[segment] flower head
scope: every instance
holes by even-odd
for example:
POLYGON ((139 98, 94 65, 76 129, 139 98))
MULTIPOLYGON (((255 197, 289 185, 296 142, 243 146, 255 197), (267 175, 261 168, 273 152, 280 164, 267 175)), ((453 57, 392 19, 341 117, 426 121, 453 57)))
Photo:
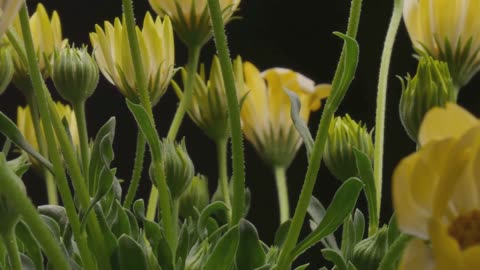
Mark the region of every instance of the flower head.
MULTIPOLYGON (((49 76, 49 69, 54 52, 64 46, 67 42, 67 40, 63 40, 60 18, 57 12, 54 10, 50 18, 45 8, 41 3, 39 3, 35 12, 31 15, 29 23, 31 28, 32 36, 40 70, 45 79, 49 76)), ((16 51, 13 55, 13 60, 15 68, 15 73, 13 78, 15 85, 23 91, 31 91, 30 79, 28 73, 28 65, 22 59, 16 51)), ((17 16, 14 26, 16 32, 21 41, 23 42, 23 36, 19 19, 17 16)))
MULTIPOLYGON (((136 82, 135 71, 130 52, 128 37, 125 21, 116 18, 113 25, 109 22, 104 22, 104 29, 96 25, 96 31, 90 34, 90 38, 93 48, 94 56, 102 73, 107 79, 110 82, 118 88, 122 94, 133 102, 138 103, 139 99, 136 82)), ((170 21, 167 16, 163 21, 158 17, 154 20, 148 12, 144 18, 143 29, 136 28, 137 36, 140 47, 143 65, 144 65, 148 82, 148 89, 152 104, 155 105, 166 90, 174 73, 174 46, 173 33, 170 21)))
POLYGON ((468 82, 471 78, 480 68, 480 21, 477 10, 480 10, 480 0, 406 0, 403 14, 407 29, 415 48, 422 53, 426 53, 437 59, 447 62, 454 81, 457 86, 462 86, 468 82))
POLYGON ((420 239, 414 240, 409 244, 402 260, 401 269, 476 269, 480 263, 480 141, 480 121, 460 107, 449 102, 445 108, 435 108, 426 114, 419 133, 419 142, 422 146, 420 150, 402 160, 395 170, 393 178, 393 200, 399 226, 402 231, 416 236, 420 239), (421 239, 430 240, 432 246, 427 246, 421 239))
MULTIPOLYGON (((188 45, 202 45, 210 39, 211 35, 210 15, 208 9, 207 0, 148 0, 153 9, 161 16, 169 16, 172 20, 175 30, 181 39, 188 45)), ((225 22, 228 22, 240 3, 240 0, 220 0, 220 6, 223 12, 223 18, 225 22)))
POLYGON ((16 16, 24 1, 22 0, 0 0, 0 37, 2 36, 5 31, 9 28, 16 16))
POLYGON ((291 109, 290 100, 284 89, 292 91, 298 96, 301 104, 300 116, 307 123, 311 112, 320 109, 322 100, 329 95, 331 86, 324 84, 315 86, 314 82, 301 74, 285 68, 271 68, 262 73, 252 64, 247 61, 244 65, 245 87, 239 87, 240 96, 247 95, 242 105, 241 118, 245 136, 254 146, 263 159, 272 166, 278 166, 287 167, 293 159, 302 142, 301 138, 296 129, 291 118, 291 109))

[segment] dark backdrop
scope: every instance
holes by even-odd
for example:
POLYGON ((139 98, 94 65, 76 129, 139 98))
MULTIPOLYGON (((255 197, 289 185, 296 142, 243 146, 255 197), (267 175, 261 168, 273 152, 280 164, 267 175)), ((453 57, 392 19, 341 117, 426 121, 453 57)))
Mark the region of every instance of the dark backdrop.
MULTIPOLYGON (((274 67, 287 67, 303 73, 318 83, 329 82, 333 76, 342 44, 340 39, 332 35, 333 31, 345 31, 350 2, 346 0, 329 1, 243 0, 238 13, 243 19, 230 22, 227 30, 232 56, 239 55, 263 69, 274 67)), ((364 121, 370 129, 374 126, 375 101, 381 50, 391 11, 393 1, 378 1, 365 1, 358 37, 361 49, 360 60, 356 78, 337 114, 349 113, 354 119, 364 121)), ((391 214, 390 180, 393 169, 400 159, 415 149, 414 144, 409 140, 400 123, 398 115, 398 104, 401 87, 395 76, 415 72, 416 64, 405 27, 401 24, 392 61, 388 95, 384 176, 384 190, 382 220, 387 221, 391 214)), ((129 180, 135 150, 136 130, 133 120, 125 106, 123 97, 102 77, 97 91, 87 103, 87 117, 90 136, 94 136, 99 127, 112 116, 117 117, 117 131, 115 140, 116 162, 119 177, 129 180)), ((271 244, 278 220, 276 191, 272 174, 255 153, 251 145, 245 143, 247 184, 252 193, 252 205, 248 218, 256 225, 263 240, 271 244)), ((76 44, 89 43, 88 34, 94 29, 94 25, 121 15, 121 1, 107 0, 96 1, 90 0, 78 1, 51 0, 43 2, 49 10, 56 9, 60 12, 64 36, 76 44)), ((212 190, 216 187, 216 160, 213 154, 214 145, 187 117, 181 128, 179 137, 185 136, 190 155, 196 166, 196 171, 209 176, 212 190)), ((288 172, 291 205, 294 209, 306 170, 305 152, 302 147, 288 172)), ((166 134, 178 102, 177 98, 170 89, 154 110, 160 134, 166 134)), ((314 193, 324 204, 328 204, 339 184, 329 173, 326 168, 322 166, 314 193)), ((480 112, 479 101, 475 87, 480 81, 478 76, 460 93, 459 102, 478 116, 480 112)), ((18 91, 12 86, 0 99, 0 110, 15 118, 16 106, 26 104, 18 91)), ((25 180, 29 194, 37 204, 47 203, 43 183, 32 174, 27 174, 25 180)), ((146 0, 137 0, 135 4, 137 19, 141 21, 146 11, 151 10, 146 0)), ((186 63, 186 48, 177 40, 176 61, 178 66, 186 63)), ((215 50, 213 42, 209 42, 202 53, 202 61, 209 62, 215 50)), ((310 120, 312 132, 316 131, 320 115, 317 111, 310 120)), ((149 182, 146 177, 140 189, 141 196, 147 198, 149 182)), ((313 249, 302 261, 318 259, 319 249, 313 249)), ((31 9, 39 1, 28 1, 31 9)))

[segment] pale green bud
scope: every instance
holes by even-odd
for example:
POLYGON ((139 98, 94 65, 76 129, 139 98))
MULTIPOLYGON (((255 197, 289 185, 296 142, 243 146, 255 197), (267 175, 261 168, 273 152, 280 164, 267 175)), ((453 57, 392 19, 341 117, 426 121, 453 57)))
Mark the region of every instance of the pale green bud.
POLYGON ((388 230, 386 226, 382 228, 372 236, 357 243, 354 248, 352 259, 354 266, 359 270, 368 270, 377 269, 382 259, 386 253, 388 248, 388 230))
POLYGON ((184 140, 183 139, 180 143, 172 142, 169 140, 163 140, 162 145, 163 157, 165 174, 168 186, 170 190, 173 199, 179 198, 181 194, 185 191, 190 184, 194 175, 194 165, 187 152, 184 140))
POLYGON ((413 141, 417 141, 419 128, 425 115, 431 108, 439 106, 443 107, 448 102, 456 102, 457 93, 458 89, 454 85, 447 64, 443 62, 435 60, 428 56, 420 58, 417 69, 417 73, 412 79, 409 75, 405 78, 406 82, 402 81, 402 87, 403 89, 400 101, 399 109, 401 121, 407 133, 413 141))
POLYGON ((330 125, 328 133, 328 138, 324 155, 325 164, 333 175, 339 180, 344 181, 351 177, 356 177, 358 173, 354 151, 355 148, 368 156, 371 161, 373 161, 374 149, 371 134, 362 123, 358 123, 351 119, 348 114, 344 117, 337 117, 333 119, 330 125))
POLYGON ((179 213, 182 217, 187 218, 195 215, 195 208, 199 213, 208 205, 209 201, 208 179, 204 176, 200 175, 196 175, 192 180, 186 191, 180 196, 179 201, 179 213))

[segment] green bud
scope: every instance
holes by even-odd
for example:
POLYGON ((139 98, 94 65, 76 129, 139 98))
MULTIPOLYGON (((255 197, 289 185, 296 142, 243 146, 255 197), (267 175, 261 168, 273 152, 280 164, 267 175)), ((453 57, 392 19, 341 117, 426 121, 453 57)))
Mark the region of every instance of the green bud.
POLYGON ((352 259, 354 266, 359 270, 368 270, 377 269, 382 259, 386 253, 388 249, 388 230, 386 226, 385 226, 372 236, 357 243, 354 248, 352 259))
POLYGON ((327 143, 325 150, 324 157, 325 163, 331 173, 339 180, 344 181, 351 177, 357 176, 358 173, 354 151, 355 148, 364 153, 373 161, 374 152, 374 148, 371 135, 362 123, 358 123, 351 119, 348 114, 344 117, 337 117, 332 120, 329 129, 327 143))
POLYGON ((194 165, 187 152, 184 140, 181 141, 181 143, 172 142, 167 139, 162 142, 162 147, 166 180, 171 193, 172 198, 175 199, 179 198, 182 193, 184 193, 187 188, 190 184, 194 175, 194 165))
POLYGON ((447 64, 443 62, 435 60, 428 56, 421 57, 417 68, 417 73, 412 79, 409 75, 405 78, 406 82, 402 80, 402 93, 399 108, 401 121, 407 133, 413 141, 417 141, 419 128, 425 115, 432 107, 443 106, 448 102, 456 102, 457 93, 458 89, 454 85, 447 64))
POLYGON ((0 94, 2 94, 10 83, 12 79, 14 72, 14 68, 12 59, 9 46, 4 45, 0 44, 0 64, 1 62, 0 69, 0 94))
POLYGON ((193 177, 192 181, 185 192, 180 196, 179 201, 179 213, 182 217, 187 218, 195 215, 196 210, 200 212, 208 205, 209 201, 209 197, 208 182, 207 178, 201 175, 196 175, 198 176, 193 177))
POLYGON ((83 102, 93 94, 97 86, 99 79, 99 70, 97 64, 87 51, 86 47, 78 48, 73 48, 67 47, 57 54, 54 60, 52 72, 52 79, 58 92, 64 99, 73 104, 83 102))

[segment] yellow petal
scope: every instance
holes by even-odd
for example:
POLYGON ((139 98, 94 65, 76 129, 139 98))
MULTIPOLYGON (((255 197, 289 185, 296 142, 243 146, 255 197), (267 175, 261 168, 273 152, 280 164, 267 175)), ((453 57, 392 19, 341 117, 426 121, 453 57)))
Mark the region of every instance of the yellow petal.
POLYGON ((440 220, 432 219, 429 225, 429 229, 432 248, 436 263, 436 270, 448 270, 457 269, 460 264, 461 260, 461 251, 459 246, 455 239, 451 237, 448 233, 446 226, 442 224, 440 220))
POLYGON ((423 241, 419 239, 412 239, 408 244, 404 252, 399 266, 399 270, 434 270, 434 261, 432 252, 429 247, 425 245, 423 241))

